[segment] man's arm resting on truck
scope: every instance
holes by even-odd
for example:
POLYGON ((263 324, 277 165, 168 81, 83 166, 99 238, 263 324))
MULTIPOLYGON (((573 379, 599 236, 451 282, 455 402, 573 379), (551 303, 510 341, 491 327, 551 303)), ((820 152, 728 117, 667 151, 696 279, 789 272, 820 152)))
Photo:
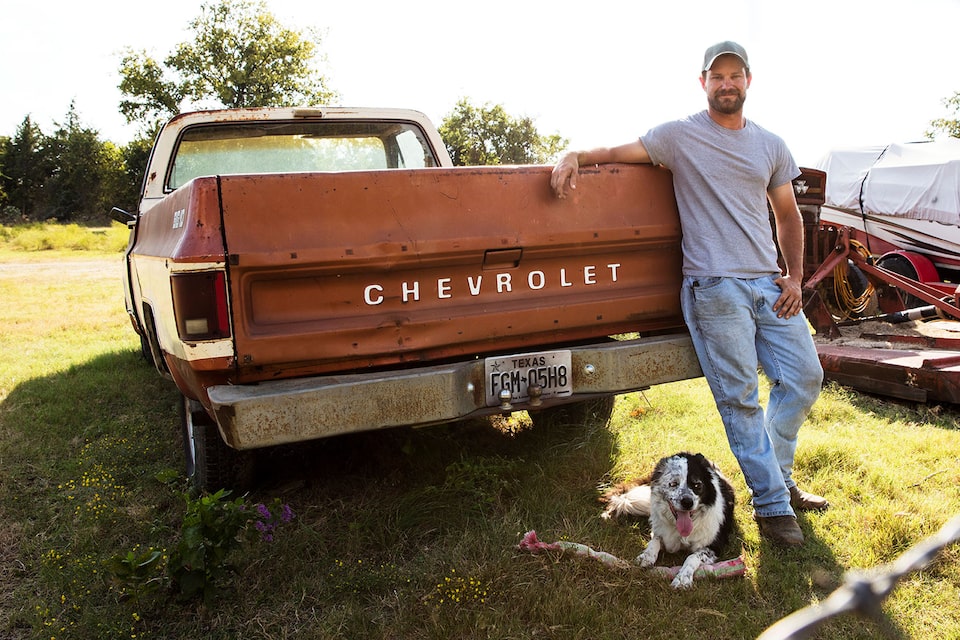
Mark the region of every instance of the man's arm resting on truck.
POLYGON ((589 165, 615 163, 625 163, 646 164, 651 163, 650 156, 640 139, 626 144, 614 147, 602 147, 587 151, 573 151, 564 155, 554 168, 551 177, 551 185, 558 198, 565 198, 569 189, 576 189, 579 167, 583 165, 589 165))
POLYGON ((790 318, 802 310, 802 288, 804 242, 802 217, 798 207, 792 182, 788 182, 783 185, 768 190, 768 198, 775 217, 778 244, 785 263, 785 274, 776 280, 781 289, 781 294, 773 307, 780 317, 790 318))

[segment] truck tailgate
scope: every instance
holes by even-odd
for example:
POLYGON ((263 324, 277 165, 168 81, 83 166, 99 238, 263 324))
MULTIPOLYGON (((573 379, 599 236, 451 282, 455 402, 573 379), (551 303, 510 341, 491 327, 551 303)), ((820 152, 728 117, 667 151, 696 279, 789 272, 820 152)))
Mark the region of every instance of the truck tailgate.
POLYGON ((582 170, 578 188, 567 200, 556 199, 549 186, 550 167, 489 167, 220 177, 220 188, 239 382, 426 361, 436 362, 463 355, 516 351, 634 331, 650 332, 683 326, 679 303, 681 234, 669 171, 649 166, 612 165, 582 170))

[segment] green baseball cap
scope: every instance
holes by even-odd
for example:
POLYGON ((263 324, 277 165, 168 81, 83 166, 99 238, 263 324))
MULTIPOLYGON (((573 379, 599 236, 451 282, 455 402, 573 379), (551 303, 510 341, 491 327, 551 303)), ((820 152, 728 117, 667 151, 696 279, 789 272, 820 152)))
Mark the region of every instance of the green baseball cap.
POLYGON ((702 71, 708 71, 719 56, 730 54, 737 56, 743 61, 745 67, 749 72, 749 63, 747 54, 744 48, 740 45, 731 41, 723 41, 708 48, 705 53, 702 71))

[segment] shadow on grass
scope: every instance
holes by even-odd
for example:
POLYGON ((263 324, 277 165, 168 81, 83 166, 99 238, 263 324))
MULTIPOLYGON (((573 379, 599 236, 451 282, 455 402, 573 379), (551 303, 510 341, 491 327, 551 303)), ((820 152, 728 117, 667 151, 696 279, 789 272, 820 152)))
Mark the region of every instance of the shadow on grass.
POLYGON ((170 386, 159 380, 134 351, 115 351, 47 376, 22 381, 0 402, 0 520, 7 524, 0 532, 0 545, 9 571, 0 570, 0 591, 11 596, 11 606, 0 606, 0 636, 8 629, 13 634, 51 621, 36 621, 39 611, 57 611, 56 602, 71 599, 69 606, 84 607, 86 595, 72 589, 75 584, 91 585, 99 582, 95 566, 80 569, 82 560, 117 551, 131 539, 146 538, 151 526, 179 516, 179 499, 153 477, 159 471, 179 462, 173 422, 176 396, 170 386), (59 559, 59 564, 51 564, 51 556, 59 559))
MULTIPOLYGON (((9 524, 0 533, 0 549, 9 550, 25 569, 0 574, 0 585, 21 603, 14 622, 0 619, 0 628, 29 628, 37 593, 60 599, 68 576, 43 576, 43 556, 52 549, 68 550, 72 557, 108 557, 136 545, 170 545, 181 520, 184 506, 176 488, 158 481, 157 475, 169 469, 182 470, 177 391, 132 351, 111 352, 51 375, 22 382, 12 389, 0 406, 0 517, 9 524)), ((543 501, 556 513, 566 512, 570 503, 583 503, 592 511, 595 482, 610 466, 613 442, 603 425, 559 425, 551 429, 531 429, 512 436, 500 432, 481 420, 417 430, 397 429, 360 433, 259 452, 257 477, 252 502, 280 497, 296 509, 299 525, 289 541, 293 549, 311 548, 319 538, 328 542, 331 554, 372 557, 386 553, 396 559, 426 541, 494 528, 498 532, 491 544, 501 548, 516 541, 501 538, 504 514, 541 512, 543 501)), ((323 581, 309 570, 293 574, 308 582, 323 581)), ((291 575, 281 572, 269 579, 282 584, 291 575)), ((79 585, 91 579, 76 565, 79 585)), ((285 566, 302 566, 291 558, 285 566)))
MULTIPOLYGON (((182 469, 178 408, 179 396, 173 384, 163 379, 132 350, 108 353, 53 375, 21 382, 0 404, 0 425, 4 429, 0 450, 17 451, 17 462, 4 471, 11 475, 28 475, 40 471, 51 477, 75 472, 76 458, 84 446, 101 438, 122 438, 152 447, 164 464, 182 469)), ((613 440, 602 425, 559 425, 551 429, 526 429, 515 435, 499 432, 483 419, 414 430, 399 428, 358 433, 258 451, 257 491, 289 490, 294 486, 345 488, 366 481, 379 485, 409 486, 438 481, 451 463, 474 457, 497 456, 539 464, 557 447, 588 447, 588 456, 605 468, 613 452, 613 440)), ((131 476, 143 474, 148 459, 129 460, 131 476)), ((597 466, 596 471, 600 476, 606 471, 597 466)))
POLYGON ((84 461, 90 464, 102 463, 116 469, 119 481, 135 483, 159 465, 167 466, 174 462, 177 444, 176 435, 175 390, 146 367, 138 354, 131 351, 110 352, 52 375, 24 381, 11 390, 0 406, 0 453, 6 462, 0 469, 2 490, 15 504, 28 500, 41 507, 51 501, 44 495, 75 475, 84 461))
POLYGON ((550 427, 531 427, 510 435, 494 427, 488 419, 478 419, 419 429, 391 429, 352 434, 258 452, 257 492, 296 495, 299 502, 332 506, 321 517, 326 521, 343 521, 352 533, 364 532, 385 547, 416 546, 428 539, 470 529, 499 527, 504 517, 557 524, 569 518, 597 519, 597 485, 609 470, 615 455, 615 442, 603 423, 557 424, 550 427))
MULTIPOLYGON (((596 509, 596 485, 610 467, 615 451, 612 437, 603 424, 559 424, 548 428, 528 428, 512 436, 493 428, 488 420, 476 420, 420 429, 393 429, 365 432, 259 451, 252 498, 265 501, 279 494, 308 512, 315 503, 331 507, 324 517, 353 522, 367 521, 363 529, 388 531, 380 536, 415 539, 474 525, 512 508, 547 514, 546 518, 531 514, 530 519, 555 521, 576 515, 565 513, 577 505, 592 518, 596 509)), ((131 350, 108 353, 58 373, 20 383, 0 405, 0 455, 9 462, 0 472, 0 491, 7 517, 25 521, 38 519, 69 527, 69 518, 62 517, 61 487, 100 464, 118 484, 128 487, 150 487, 158 501, 157 492, 166 491, 176 507, 177 496, 157 483, 155 476, 165 469, 183 470, 177 390, 131 350)), ((175 521, 175 514, 166 514, 162 520, 175 521)))

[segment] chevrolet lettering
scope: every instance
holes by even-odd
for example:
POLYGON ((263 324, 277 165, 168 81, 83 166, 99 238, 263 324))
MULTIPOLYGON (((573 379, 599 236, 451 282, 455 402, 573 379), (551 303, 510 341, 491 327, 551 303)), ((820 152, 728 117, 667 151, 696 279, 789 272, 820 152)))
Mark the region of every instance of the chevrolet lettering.
MULTIPOLYGON (((543 270, 531 270, 524 276, 516 277, 510 273, 498 273, 492 276, 479 275, 466 277, 463 281, 455 282, 453 278, 446 277, 437 279, 434 283, 422 286, 420 281, 403 281, 395 295, 404 303, 421 301, 421 295, 427 292, 437 299, 449 299, 462 295, 478 296, 485 291, 493 291, 498 294, 512 293, 516 291, 537 291, 553 286, 558 287, 589 286, 598 284, 601 280, 615 284, 619 277, 620 263, 611 263, 599 268, 595 265, 588 265, 580 269, 560 268, 552 280, 543 270)), ((381 284, 370 284, 364 288, 363 298, 366 305, 373 306, 381 304, 385 301, 386 287, 381 284)))

